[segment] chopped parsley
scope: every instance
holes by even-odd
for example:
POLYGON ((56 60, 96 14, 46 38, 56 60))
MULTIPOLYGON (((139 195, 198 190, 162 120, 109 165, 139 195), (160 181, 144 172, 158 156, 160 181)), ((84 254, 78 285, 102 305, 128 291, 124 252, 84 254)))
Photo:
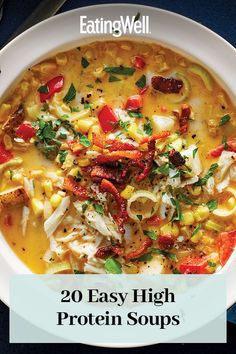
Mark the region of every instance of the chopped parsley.
POLYGON ((84 135, 80 133, 78 133, 80 143, 84 146, 87 147, 89 147, 91 144, 88 138, 84 135))
POLYGON ((146 77, 147 76, 143 75, 135 82, 137 83, 135 83, 138 88, 143 89, 146 85, 146 77))
POLYGON ((153 128, 151 124, 151 121, 147 118, 146 117, 146 121, 144 125, 144 132, 149 136, 151 136, 153 132, 153 128))
POLYGON ((211 267, 216 267, 217 264, 214 262, 208 261, 208 265, 211 267))
POLYGON ((82 213, 84 214, 87 209, 91 203, 91 200, 87 200, 86 202, 82 204, 82 213))
POLYGON ((120 119, 118 122, 119 126, 125 131, 127 132, 128 130, 128 128, 130 124, 130 122, 128 121, 125 122, 120 119))
POLYGON ((96 212, 100 215, 104 215, 104 210, 102 206, 102 205, 94 203, 93 206, 96 212))
POLYGON ((71 107, 70 105, 70 109, 72 113, 75 112, 79 112, 80 110, 80 108, 78 107, 71 107))
POLYGON ((134 74, 135 70, 135 68, 129 67, 117 66, 119 67, 105 67, 104 70, 105 72, 113 74, 122 75, 132 76, 134 74))
POLYGON ((142 113, 134 111, 128 111, 128 115, 133 118, 142 118, 143 117, 142 113))
POLYGON ((178 200, 173 198, 170 198, 172 204, 175 208, 175 212, 173 216, 172 221, 180 221, 182 220, 182 216, 181 207, 178 200))
POLYGON ((145 230, 143 231, 144 235, 148 236, 150 239, 155 240, 157 239, 157 235, 155 231, 151 230, 152 231, 145 230))
POLYGON ((69 88, 65 96, 64 95, 63 102, 65 102, 67 104, 73 100, 75 99, 76 95, 76 90, 74 84, 72 83, 69 88))
POLYGON ((192 233, 191 237, 192 237, 197 234, 202 227, 202 224, 199 224, 199 226, 198 224, 192 233))
POLYGON ((64 150, 61 150, 58 152, 59 156, 59 160, 62 165, 65 161, 66 159, 66 157, 68 154, 68 152, 64 150))
POLYGON ((207 202, 206 205, 211 213, 213 211, 217 208, 218 204, 217 200, 211 200, 207 202))
POLYGON ((227 141, 227 137, 225 136, 224 135, 222 139, 222 143, 224 146, 224 150, 228 150, 229 148, 227 141))
POLYGON ((142 221, 142 215, 137 214, 136 217, 140 220, 138 221, 142 221))
POLYGON ((205 185, 210 177, 212 177, 215 171, 218 167, 218 165, 219 164, 215 163, 211 165, 206 175, 198 180, 194 185, 197 186, 201 186, 205 185))
POLYGON ((231 117, 229 114, 224 115, 223 117, 221 117, 220 121, 219 126, 223 126, 224 125, 230 121, 231 117))
POLYGON ((77 269, 75 269, 73 270, 74 274, 84 274, 84 272, 77 269))
POLYGON ((81 64, 83 68, 87 68, 89 65, 90 64, 86 58, 82 57, 81 60, 81 64))
POLYGON ((193 158, 195 158, 196 154, 198 150, 198 148, 195 148, 192 153, 193 158))
POLYGON ((177 256, 176 255, 176 254, 166 251, 156 248, 152 247, 151 250, 152 253, 156 254, 161 255, 175 262, 179 261, 178 260, 177 256))
POLYGON ((54 129, 52 121, 45 121, 41 119, 39 119, 38 124, 38 129, 36 133, 36 138, 38 139, 35 143, 36 147, 49 159, 53 159, 57 156, 61 143, 56 138, 56 132, 54 129))
POLYGON ((184 194, 180 192, 178 195, 178 200, 183 203, 189 205, 198 205, 198 203, 195 203, 191 198, 184 194))
POLYGON ((43 85, 39 87, 37 91, 40 93, 48 93, 49 91, 48 86, 47 85, 43 85))
POLYGON ((142 262, 147 262, 151 261, 153 257, 152 257, 151 253, 147 253, 143 255, 134 259, 133 260, 133 261, 142 262))

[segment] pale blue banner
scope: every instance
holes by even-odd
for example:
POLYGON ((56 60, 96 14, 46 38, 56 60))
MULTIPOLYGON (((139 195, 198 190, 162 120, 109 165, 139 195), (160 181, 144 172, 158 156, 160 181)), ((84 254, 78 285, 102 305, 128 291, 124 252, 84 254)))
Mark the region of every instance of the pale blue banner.
POLYGON ((10 342, 15 343, 64 343, 73 342, 93 344, 125 344, 141 345, 167 342, 222 343, 226 342, 226 293, 225 276, 221 274, 207 276, 201 275, 61 275, 17 275, 12 278, 10 298, 10 342))

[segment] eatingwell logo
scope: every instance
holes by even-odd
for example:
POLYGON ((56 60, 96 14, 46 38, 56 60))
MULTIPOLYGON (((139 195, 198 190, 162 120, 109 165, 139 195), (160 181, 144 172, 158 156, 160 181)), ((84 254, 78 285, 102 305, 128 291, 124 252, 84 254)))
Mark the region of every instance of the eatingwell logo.
POLYGON ((121 15, 119 19, 114 21, 110 20, 106 20, 102 17, 94 20, 88 19, 88 16, 80 16, 80 34, 111 34, 115 37, 119 37, 124 34, 133 34, 131 33, 140 34, 149 34, 150 32, 149 16, 139 16, 137 19, 137 15, 132 17, 126 16, 121 15))

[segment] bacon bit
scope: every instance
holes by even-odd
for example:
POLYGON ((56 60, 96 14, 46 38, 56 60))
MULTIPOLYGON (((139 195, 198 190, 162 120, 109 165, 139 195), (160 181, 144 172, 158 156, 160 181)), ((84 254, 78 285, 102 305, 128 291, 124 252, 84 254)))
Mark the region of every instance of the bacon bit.
POLYGON ((234 250, 236 245, 236 230, 234 230, 227 232, 223 232, 219 234, 218 239, 218 243, 220 262, 223 267, 224 266, 230 257, 234 250))
POLYGON ((152 217, 147 220, 147 224, 151 226, 159 226, 162 220, 160 216, 156 215, 153 215, 152 217))
POLYGON ((145 158, 145 166, 142 172, 136 177, 136 181, 140 182, 141 181, 145 179, 148 175, 152 167, 155 154, 155 140, 148 142, 148 151, 145 158))
POLYGON ((125 233, 124 224, 127 221, 128 217, 126 204, 126 200, 120 196, 120 194, 115 186, 111 182, 106 179, 103 179, 100 186, 102 190, 111 194, 112 194, 115 200, 119 211, 115 217, 120 233, 123 234, 125 233))
POLYGON ((181 261, 179 265, 179 271, 183 274, 207 274, 207 267, 208 263, 206 259, 207 258, 201 257, 203 258, 199 257, 195 256, 197 257, 189 257, 181 261))
MULTIPOLYGON (((220 156, 225 149, 225 145, 223 144, 222 144, 217 147, 209 151, 207 155, 208 158, 212 158, 210 157, 216 158, 220 156)), ((234 137, 231 138, 230 137, 228 141, 226 141, 227 148, 227 152, 228 151, 236 152, 236 138, 234 137)))
POLYGON ((13 225, 12 220, 12 216, 10 214, 6 214, 4 217, 4 225, 7 227, 11 227, 13 225))
POLYGON ((158 134, 155 134, 149 137, 145 137, 141 139, 140 144, 141 145, 145 143, 147 143, 155 140, 164 139, 168 137, 169 135, 170 137, 170 131, 164 131, 158 134))
POLYGON ((179 93, 183 86, 183 82, 182 80, 178 80, 174 78, 165 78, 161 76, 153 76, 151 82, 152 86, 154 89, 166 94, 175 93, 179 93))
POLYGON ((181 152, 175 151, 177 150, 172 149, 169 154, 169 161, 176 167, 177 167, 181 166, 185 164, 185 160, 183 156, 179 153, 181 152))
POLYGON ((126 177, 126 174, 123 178, 123 171, 120 171, 116 168, 104 166, 96 165, 91 168, 91 174, 90 172, 91 179, 95 182, 100 182, 103 178, 114 181, 117 183, 124 183, 124 177, 126 177))
POLYGON ((135 56, 132 60, 132 62, 135 68, 140 69, 140 70, 144 69, 144 68, 146 64, 144 60, 141 56, 135 56))
POLYGON ((188 128, 188 124, 191 112, 191 108, 188 105, 184 104, 181 107, 181 112, 180 116, 179 113, 175 112, 174 111, 175 116, 179 119, 180 132, 181 134, 185 134, 187 132, 188 128))
POLYGON ((140 95, 144 95, 149 88, 149 85, 146 85, 146 86, 141 89, 140 89, 139 93, 140 95))
POLYGON ((132 251, 126 255, 126 259, 128 260, 137 258, 145 254, 148 249, 152 244, 153 243, 151 239, 150 238, 146 238, 137 250, 132 251))
POLYGON ((96 257, 103 259, 105 259, 114 254, 115 255, 119 256, 123 255, 124 251, 125 250, 118 245, 109 245, 107 246, 101 247, 96 251, 95 256, 96 257))
POLYGON ((143 101, 142 96, 137 94, 137 95, 130 96, 127 101, 125 107, 126 110, 131 111, 136 111, 143 107, 143 101))
POLYGON ((23 105, 20 105, 16 111, 11 115, 3 125, 2 128, 2 132, 3 130, 5 134, 7 134, 12 137, 15 137, 15 131, 18 126, 22 123, 23 123, 24 119, 25 118, 23 105))
POLYGON ((113 151, 109 153, 105 154, 98 155, 96 159, 95 158, 95 163, 100 164, 104 164, 112 162, 117 161, 124 158, 132 159, 137 159, 141 158, 142 154, 142 153, 136 150, 132 151, 113 151))
POLYGON ((173 237, 171 237, 173 236, 168 234, 166 235, 160 235, 158 239, 158 242, 161 248, 167 249, 173 247, 173 246, 175 242, 173 237))
POLYGON ((64 183, 64 188, 69 191, 70 191, 80 199, 82 200, 86 200, 89 198, 89 194, 86 188, 83 187, 78 184, 72 176, 69 176, 65 178, 64 183))

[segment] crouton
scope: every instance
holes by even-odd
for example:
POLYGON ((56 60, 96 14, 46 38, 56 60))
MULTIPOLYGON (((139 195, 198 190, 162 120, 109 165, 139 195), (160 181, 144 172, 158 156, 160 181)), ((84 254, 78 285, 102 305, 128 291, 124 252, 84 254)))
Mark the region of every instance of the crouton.
POLYGON ((20 186, 0 193, 0 212, 6 206, 16 205, 23 204, 27 204, 29 199, 29 198, 25 190, 22 186, 20 186))
POLYGON ((3 125, 2 127, 2 131, 6 134, 7 134, 11 137, 15 137, 15 131, 18 126, 22 123, 23 123, 25 117, 24 112, 23 106, 21 105, 20 105, 17 110, 13 113, 3 125))

